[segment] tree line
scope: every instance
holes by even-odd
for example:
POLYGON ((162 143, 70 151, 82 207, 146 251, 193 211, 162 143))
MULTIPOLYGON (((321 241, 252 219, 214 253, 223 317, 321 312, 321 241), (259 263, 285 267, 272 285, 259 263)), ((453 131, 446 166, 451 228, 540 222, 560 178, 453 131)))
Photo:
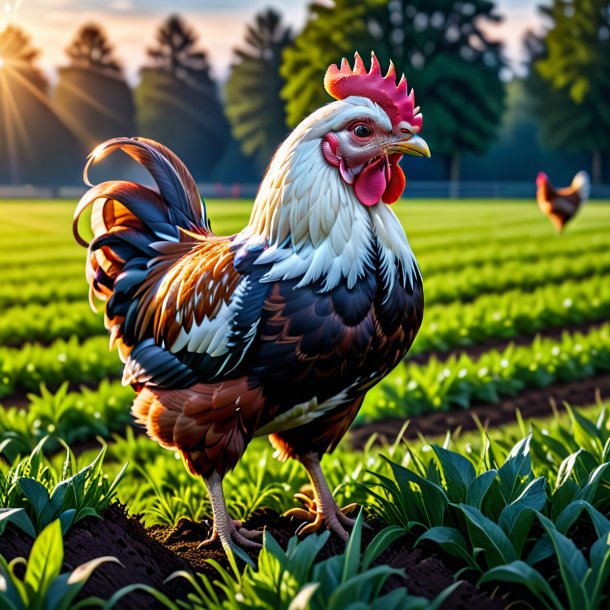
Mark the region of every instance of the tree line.
POLYGON ((38 53, 25 32, 12 25, 0 35, 0 183, 34 183, 57 184, 77 181, 84 154, 106 138, 136 134, 160 140, 182 157, 198 180, 256 182, 287 132, 312 110, 329 101, 321 85, 326 66, 358 51, 365 58, 373 49, 384 66, 392 59, 399 74, 404 71, 424 109, 426 138, 436 158, 436 178, 459 179, 461 169, 470 179, 473 155, 484 155, 498 163, 519 163, 520 152, 532 147, 532 123, 544 147, 560 152, 587 155, 596 182, 607 176, 610 128, 610 0, 554 0, 550 6, 540 8, 549 24, 544 36, 526 35, 527 76, 509 81, 502 45, 489 39, 487 26, 502 19, 491 0, 336 0, 332 3, 314 1, 303 30, 295 35, 274 9, 264 10, 247 25, 243 43, 236 49, 227 82, 221 87, 212 74, 210 63, 194 29, 180 15, 169 16, 160 26, 135 90, 131 90, 106 32, 98 24, 83 25, 66 49, 68 64, 60 68, 58 82, 52 89, 37 63, 38 53))

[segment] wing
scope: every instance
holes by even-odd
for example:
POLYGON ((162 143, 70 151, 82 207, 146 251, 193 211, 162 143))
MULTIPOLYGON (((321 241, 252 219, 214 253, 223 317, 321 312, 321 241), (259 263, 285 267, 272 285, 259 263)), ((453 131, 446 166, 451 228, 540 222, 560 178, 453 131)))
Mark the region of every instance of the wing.
MULTIPOLYGON (((329 409, 336 407, 338 402, 352 402, 391 370, 402 358, 413 340, 421 322, 423 299, 420 282, 412 290, 396 285, 389 296, 381 291, 378 279, 374 271, 350 288, 343 283, 331 291, 324 292, 314 286, 296 288, 296 283, 286 282, 275 284, 266 301, 260 327, 260 340, 257 350, 256 366, 251 375, 265 388, 264 392, 271 404, 277 405, 277 413, 270 413, 269 418, 280 414, 295 404, 295 395, 303 404, 302 410, 311 411, 310 417, 318 417, 326 402, 329 409)), ((307 423, 305 416, 302 423, 307 423)))
POLYGON ((247 257, 239 257, 231 238, 211 238, 194 244, 167 242, 155 244, 160 255, 148 263, 145 278, 131 303, 125 318, 123 340, 133 346, 127 358, 124 376, 124 383, 146 384, 166 388, 187 387, 196 383, 207 383, 232 374, 237 375, 236 371, 244 361, 254 340, 269 286, 258 281, 267 269, 249 265, 258 252, 250 252, 247 257))

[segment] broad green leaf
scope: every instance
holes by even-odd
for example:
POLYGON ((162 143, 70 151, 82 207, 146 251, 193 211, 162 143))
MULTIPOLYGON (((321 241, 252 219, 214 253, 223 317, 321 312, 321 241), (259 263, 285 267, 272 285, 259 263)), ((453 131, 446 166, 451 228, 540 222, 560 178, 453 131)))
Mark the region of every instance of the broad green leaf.
POLYGON ((395 463, 386 459, 390 466, 401 493, 403 496, 402 501, 407 503, 410 498, 413 502, 417 502, 428 527, 442 525, 444 514, 449 502, 447 497, 442 487, 430 482, 411 471, 395 463), (412 484, 416 485, 419 489, 419 493, 411 489, 412 484))
POLYGON ((538 518, 550 539, 559 563, 560 571, 569 601, 572 608, 586 608, 586 598, 583 586, 583 582, 587 573, 588 566, 582 553, 576 546, 573 541, 567 538, 557 530, 552 522, 541 514, 537 514, 538 518))
POLYGON ((499 525, 489 519, 476 509, 467 505, 461 504, 455 506, 460 509, 466 518, 471 543, 473 547, 478 547, 484 550, 487 563, 490 568, 498 565, 510 563, 516 559, 515 549, 510 541, 499 525))
POLYGON ((463 560, 468 565, 477 570, 481 570, 472 558, 467 544, 461 533, 457 529, 449 527, 433 527, 420 536, 415 543, 416 547, 422 540, 429 540, 439 544, 440 547, 448 553, 463 560))
POLYGON ((600 432, 593 422, 584 417, 574 409, 566 406, 571 420, 574 437, 579 446, 587 450, 600 460, 603 452, 603 441, 600 432))
POLYGON ((60 573, 64 553, 60 522, 56 519, 44 529, 35 540, 31 550, 24 579, 24 584, 37 594, 34 599, 30 600, 30 610, 39 610, 42 606, 43 601, 50 584, 60 573))
POLYGON ((370 542, 365 551, 361 566, 361 570, 367 570, 375 559, 376 559, 397 540, 405 534, 405 530, 402 526, 393 525, 385 528, 375 536, 375 538, 370 542))
POLYGON ((610 536, 607 535, 597 540, 592 546, 590 552, 590 558, 591 570, 585 582, 585 586, 591 603, 591 607, 596 608, 599 604, 603 595, 607 593, 607 587, 610 576, 610 536))
POLYGON ((497 473, 496 469, 492 469, 484 472, 475 478, 469 485, 466 498, 466 503, 471 505, 480 510, 481 506, 486 494, 496 477, 497 473))
POLYGON ((555 522, 555 526, 560 533, 567 535, 568 531, 579 518, 583 511, 587 512, 595 529, 598 536, 607 538, 610 531, 610 521, 589 503, 583 500, 576 500, 567 506, 561 513, 555 522))
POLYGON ((339 610, 348 606, 349 603, 374 599, 379 593, 383 585, 390 576, 395 575, 404 575, 404 571, 385 565, 381 565, 371 568, 364 572, 357 573, 349 579, 342 582, 338 586, 329 597, 327 607, 339 610))
POLYGON ((39 521, 41 516, 50 502, 50 497, 48 491, 41 483, 34 479, 22 477, 18 481, 18 485, 28 501, 32 506, 35 512, 37 518, 39 521))
POLYGON ((451 502, 465 502, 469 485, 472 483, 476 476, 475 468, 468 459, 456 453, 436 445, 431 445, 436 457, 442 474, 445 481, 446 491, 451 502))
POLYGON ((342 581, 346 581, 357 573, 360 565, 361 557, 361 545, 362 531, 363 511, 360 509, 353 528, 346 545, 343 571, 342 576, 342 581))
POLYGON ((518 560, 506 565, 495 567, 485 573, 478 581, 478 585, 496 581, 520 584, 524 586, 544 604, 544 607, 553 610, 565 610, 562 604, 545 578, 536 570, 522 561, 518 560))
POLYGON ((518 556, 520 555, 528 536, 535 513, 534 511, 540 511, 545 507, 547 500, 545 491, 546 483, 544 477, 539 477, 531 482, 523 491, 517 499, 503 509, 498 522, 500 526, 508 536, 512 543, 518 556))
POLYGON ((576 494, 575 499, 580 499, 585 500, 591 503, 595 501, 598 488, 605 479, 607 471, 610 470, 610 462, 599 466, 590 472, 589 476, 586 482, 576 494))
POLYGON ((504 463, 498 470, 498 475, 500 482, 500 488, 507 504, 515 500, 521 492, 522 488, 526 486, 533 477, 531 466, 530 446, 531 438, 531 434, 516 444, 508 455, 504 463))
POLYGON ((36 531, 29 517, 23 508, 16 508, 8 509, 2 508, 0 511, 0 536, 3 533, 8 523, 12 523, 32 538, 36 539, 36 531))

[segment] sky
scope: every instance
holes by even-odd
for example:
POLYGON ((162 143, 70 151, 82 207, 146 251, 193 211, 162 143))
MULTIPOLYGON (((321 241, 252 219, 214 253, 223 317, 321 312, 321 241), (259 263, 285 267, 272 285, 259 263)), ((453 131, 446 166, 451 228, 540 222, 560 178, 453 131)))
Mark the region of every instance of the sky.
MULTIPOLYGON (((305 24, 308 0, 45 0, 0 0, 0 6, 11 19, 30 33, 34 44, 41 49, 40 63, 52 79, 56 68, 66 63, 64 50, 80 25, 92 21, 103 24, 109 32, 117 54, 125 68, 128 79, 133 83, 137 82, 138 68, 146 62, 146 48, 152 44, 157 26, 170 13, 177 12, 186 17, 199 33, 201 44, 207 51, 217 77, 223 80, 227 76, 234 48, 240 44, 246 23, 261 9, 272 7, 281 12, 287 23, 297 30, 305 24)), ((489 28, 492 37, 502 40, 506 46, 506 54, 514 69, 518 70, 522 56, 521 37, 527 29, 540 30, 541 24, 536 8, 540 2, 533 0, 498 0, 499 12, 504 15, 504 22, 489 28)))

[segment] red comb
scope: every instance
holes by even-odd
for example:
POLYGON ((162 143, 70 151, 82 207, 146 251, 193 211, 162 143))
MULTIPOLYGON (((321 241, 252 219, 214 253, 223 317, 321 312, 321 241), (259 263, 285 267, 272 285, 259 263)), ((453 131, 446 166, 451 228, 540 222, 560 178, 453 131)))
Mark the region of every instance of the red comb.
POLYGON ((359 54, 355 52, 355 61, 353 71, 346 59, 342 59, 340 69, 333 63, 327 70, 324 80, 324 86, 327 92, 338 101, 351 96, 358 96, 365 97, 381 106, 390 119, 394 127, 398 126, 402 121, 406 121, 412 126, 421 131, 423 119, 418 107, 415 107, 415 98, 413 90, 407 93, 407 83, 404 75, 396 85, 396 75, 394 66, 391 61, 386 76, 382 75, 378 60, 373 52, 371 56, 371 66, 368 72, 359 54))

